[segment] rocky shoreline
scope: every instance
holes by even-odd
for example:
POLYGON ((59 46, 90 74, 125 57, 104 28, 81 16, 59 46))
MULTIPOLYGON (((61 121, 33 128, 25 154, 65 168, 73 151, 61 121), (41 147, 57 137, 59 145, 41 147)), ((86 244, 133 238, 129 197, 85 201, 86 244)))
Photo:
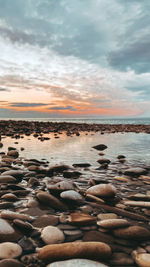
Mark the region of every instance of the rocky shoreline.
POLYGON ((149 222, 150 214, 150 166, 129 166, 127 158, 123 155, 116 155, 116 159, 114 163, 105 157, 106 144, 98 144, 92 148, 99 157, 99 167, 93 170, 92 165, 88 162, 75 163, 71 166, 65 165, 52 165, 46 160, 29 159, 21 157, 18 150, 14 147, 8 147, 8 151, 2 151, 3 147, 3 138, 7 136, 18 139, 26 136, 32 135, 42 141, 47 140, 44 134, 48 134, 53 131, 56 136, 61 138, 61 133, 64 132, 68 135, 79 135, 83 131, 97 132, 98 130, 101 134, 110 133, 123 132, 150 133, 150 125, 107 125, 64 123, 38 122, 16 121, 0 121, 1 150, 0 175, 0 267, 23 267, 27 266, 31 267, 44 266, 50 267, 69 266, 81 266, 98 267, 116 266, 133 267, 135 266, 146 267, 150 266, 150 226, 149 222))

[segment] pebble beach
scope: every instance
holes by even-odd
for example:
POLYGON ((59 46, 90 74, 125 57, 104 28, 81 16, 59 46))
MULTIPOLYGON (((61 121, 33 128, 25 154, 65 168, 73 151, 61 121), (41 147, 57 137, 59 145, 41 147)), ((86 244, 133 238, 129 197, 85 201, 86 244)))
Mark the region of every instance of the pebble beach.
MULTIPOLYGON (((105 267, 117 266, 150 267, 150 226, 149 222, 150 214, 150 166, 148 162, 149 154, 144 153, 139 160, 132 159, 132 154, 129 161, 128 153, 123 153, 117 149, 113 156, 110 147, 114 140, 118 139, 118 143, 128 135, 134 134, 149 137, 150 131, 150 125, 114 124, 94 124, 78 123, 25 121, 1 120, 0 125, 0 267, 35 267, 39 266, 44 267, 70 267, 74 266, 105 267), (24 146, 30 142, 36 144, 37 154, 41 144, 46 144, 44 149, 48 151, 50 144, 54 139, 56 144, 65 142, 65 147, 72 140, 81 140, 82 136, 87 144, 87 149, 82 155, 76 147, 72 145, 72 152, 63 151, 63 146, 59 148, 59 160, 55 160, 55 150, 50 149, 54 159, 48 157, 48 152, 41 158, 32 152, 32 145, 24 146), (95 142, 88 143, 88 137, 95 142), (111 136, 111 143, 107 142, 111 136), (22 139, 27 141, 22 143, 22 139)), ((139 154, 138 146, 135 154, 139 154)))

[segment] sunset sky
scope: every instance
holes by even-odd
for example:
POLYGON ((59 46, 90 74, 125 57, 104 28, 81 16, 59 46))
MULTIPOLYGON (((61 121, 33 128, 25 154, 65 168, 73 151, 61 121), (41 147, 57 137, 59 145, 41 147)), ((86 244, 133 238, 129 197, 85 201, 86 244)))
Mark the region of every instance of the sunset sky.
POLYGON ((150 4, 150 0, 32 0, 0 0, 0 118, 37 117, 85 117, 90 116, 111 117, 115 116, 132 117, 150 117, 150 15, 149 17, 150 4))

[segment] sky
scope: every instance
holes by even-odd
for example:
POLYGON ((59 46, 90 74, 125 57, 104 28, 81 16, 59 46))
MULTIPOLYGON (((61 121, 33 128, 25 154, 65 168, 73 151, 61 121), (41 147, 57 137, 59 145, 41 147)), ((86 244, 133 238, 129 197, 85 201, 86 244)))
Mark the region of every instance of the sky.
POLYGON ((149 17, 150 4, 150 0, 52 0, 0 0, 0 118, 23 118, 28 117, 32 118, 71 117, 89 117, 93 116, 104 117, 150 117, 150 15, 149 17))

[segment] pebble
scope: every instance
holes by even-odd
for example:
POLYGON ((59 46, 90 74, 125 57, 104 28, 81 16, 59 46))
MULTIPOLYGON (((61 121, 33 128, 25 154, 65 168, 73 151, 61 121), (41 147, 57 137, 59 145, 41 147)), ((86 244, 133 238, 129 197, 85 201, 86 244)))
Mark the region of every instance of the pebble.
POLYGON ((17 244, 10 242, 3 242, 5 243, 1 243, 0 246, 0 259, 15 258, 19 257, 22 253, 22 248, 17 244))
POLYGON ((117 214, 113 213, 100 213, 102 214, 98 214, 97 217, 99 220, 103 220, 112 219, 117 219, 118 218, 117 214))
POLYGON ((71 213, 68 218, 68 220, 70 224, 79 226, 88 225, 92 224, 96 222, 96 218, 86 213, 78 212, 74 212, 76 213, 71 213))
POLYGON ((141 240, 146 240, 150 238, 150 231, 146 228, 139 226, 128 226, 130 227, 116 229, 113 231, 114 235, 120 238, 126 239, 141 240))
POLYGON ((5 220, 1 218, 0 219, 0 241, 6 238, 9 238, 9 236, 11 237, 15 232, 15 231, 11 225, 5 220))
POLYGON ((64 242, 65 238, 65 237, 62 231, 56 227, 52 226, 47 226, 46 228, 45 226, 41 233, 41 237, 43 241, 47 244, 56 244, 64 242))
POLYGON ((44 261, 54 262, 55 261, 68 259, 79 258, 84 258, 97 260, 101 260, 108 259, 111 255, 111 249, 107 244, 99 242, 72 242, 68 243, 58 244, 52 245, 48 245, 42 248, 39 253, 39 258, 44 261))
POLYGON ((141 254, 137 254, 135 258, 135 261, 139 267, 150 267, 150 254, 148 253, 139 253, 141 254))
POLYGON ((78 202, 84 201, 83 200, 83 198, 81 194, 73 190, 67 190, 69 191, 65 191, 60 194, 60 197, 64 199, 73 201, 78 202))
POLYGON ((57 225, 59 220, 58 221, 58 216, 53 215, 49 214, 51 215, 44 215, 40 216, 33 222, 33 226, 35 227, 42 228, 48 226, 55 226, 57 225))
POLYGON ((73 183, 64 181, 60 181, 62 182, 59 182, 53 185, 49 185, 47 186, 48 190, 53 191, 59 191, 60 192, 68 190, 74 190, 74 188, 73 183))
POLYGON ((105 144, 101 144, 91 147, 97 150, 103 151, 103 150, 107 149, 107 146, 105 144))
POLYGON ((1 175, 0 178, 0 183, 7 183, 5 184, 10 183, 15 183, 16 181, 16 180, 13 176, 7 175, 1 175))
POLYGON ((98 184, 100 185, 95 185, 89 188, 86 192, 86 194, 90 194, 98 197, 106 197, 104 198, 110 197, 114 197, 116 193, 116 189, 113 185, 109 184, 98 184))
POLYGON ((2 259, 4 260, 0 260, 0 267, 25 267, 24 264, 23 264, 17 260, 13 259, 2 259))
POLYGON ((147 170, 143 168, 137 168, 139 167, 135 168, 130 168, 125 170, 124 173, 125 175, 138 177, 139 176, 147 173, 147 170))
POLYGON ((26 220, 30 222, 34 220, 34 217, 30 216, 26 214, 23 214, 18 212, 14 212, 9 210, 6 210, 1 212, 1 217, 7 219, 17 219, 26 220))
POLYGON ((66 211, 64 210, 68 210, 68 207, 62 202, 54 196, 46 192, 41 192, 36 195, 38 199, 41 204, 46 204, 44 205, 49 206, 56 209, 66 211))
POLYGON ((98 226, 108 229, 112 229, 116 228, 125 227, 129 225, 130 224, 127 220, 123 219, 105 219, 107 220, 102 220, 97 222, 98 226))
POLYGON ((90 260, 84 259, 70 259, 72 260, 67 260, 63 261, 55 262, 47 265, 47 267, 76 267, 74 266, 83 267, 107 267, 109 266, 102 263, 90 260))

